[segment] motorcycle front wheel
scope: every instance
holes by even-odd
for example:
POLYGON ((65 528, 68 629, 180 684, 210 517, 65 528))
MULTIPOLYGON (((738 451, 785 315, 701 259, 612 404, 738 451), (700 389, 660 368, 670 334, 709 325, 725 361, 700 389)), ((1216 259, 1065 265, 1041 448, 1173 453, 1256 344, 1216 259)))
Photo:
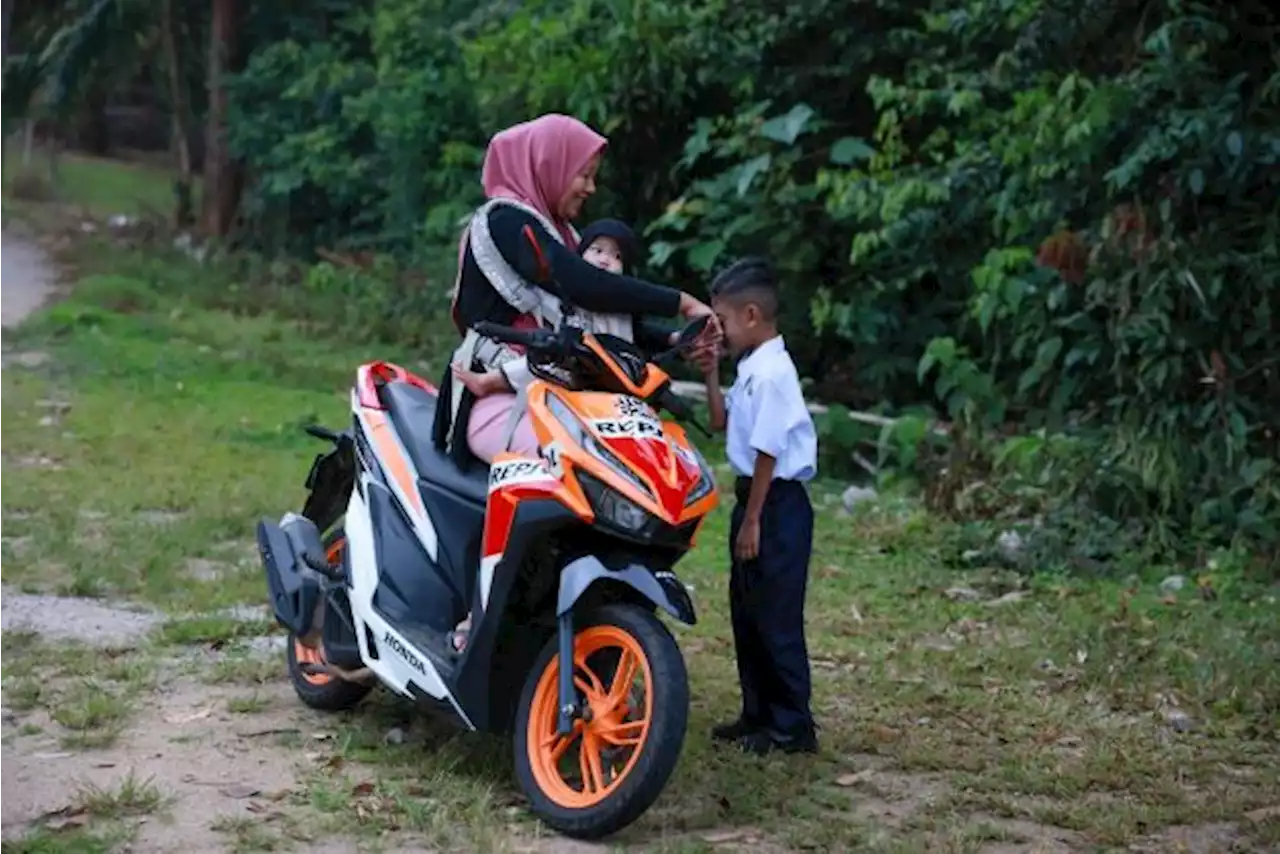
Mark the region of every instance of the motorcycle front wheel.
POLYGON ((517 713, 514 747, 516 775, 535 815, 558 832, 580 839, 595 839, 614 833, 635 821, 659 797, 678 761, 688 724, 689 690, 686 666, 675 639, 654 613, 633 605, 614 604, 575 616, 574 677, 580 704, 590 711, 575 723, 570 736, 557 735, 559 668, 556 637, 547 642, 525 681, 517 713))

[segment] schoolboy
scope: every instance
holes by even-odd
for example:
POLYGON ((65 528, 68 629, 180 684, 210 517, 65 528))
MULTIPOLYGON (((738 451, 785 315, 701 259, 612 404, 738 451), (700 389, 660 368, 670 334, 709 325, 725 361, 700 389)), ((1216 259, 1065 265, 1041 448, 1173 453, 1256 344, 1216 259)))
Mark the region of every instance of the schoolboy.
POLYGON ((713 739, 737 743, 744 751, 763 755, 777 749, 790 753, 817 752, 816 728, 810 711, 811 675, 804 631, 804 603, 812 541, 814 515, 805 484, 816 475, 816 431, 804 401, 797 371, 777 330, 779 286, 773 267, 762 258, 743 258, 719 274, 713 282, 711 306, 718 317, 730 355, 738 359, 736 379, 726 396, 721 390, 716 368, 705 371, 712 426, 727 433, 727 457, 737 476, 730 537, 731 557, 730 606, 743 706, 738 720, 714 728, 713 739))

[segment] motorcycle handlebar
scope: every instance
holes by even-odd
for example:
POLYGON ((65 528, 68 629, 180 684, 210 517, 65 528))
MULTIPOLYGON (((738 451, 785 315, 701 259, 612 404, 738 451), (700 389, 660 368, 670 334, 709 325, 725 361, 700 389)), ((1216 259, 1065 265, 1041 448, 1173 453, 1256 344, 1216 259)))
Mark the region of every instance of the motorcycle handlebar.
POLYGON ((550 339, 550 334, 542 330, 521 330, 485 321, 481 321, 472 326, 479 335, 501 342, 515 344, 527 347, 545 347, 550 339))

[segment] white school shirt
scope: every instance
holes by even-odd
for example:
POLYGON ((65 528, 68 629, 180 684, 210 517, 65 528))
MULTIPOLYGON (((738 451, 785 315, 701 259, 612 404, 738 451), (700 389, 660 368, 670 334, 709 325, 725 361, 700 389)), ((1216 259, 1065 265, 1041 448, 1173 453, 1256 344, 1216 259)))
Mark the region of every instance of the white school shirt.
POLYGON ((817 447, 816 430, 803 398, 798 373, 781 336, 776 336, 755 349, 738 364, 736 379, 726 395, 727 421, 727 456, 732 469, 740 476, 752 477, 758 452, 776 458, 773 479, 808 481, 816 475, 817 447))

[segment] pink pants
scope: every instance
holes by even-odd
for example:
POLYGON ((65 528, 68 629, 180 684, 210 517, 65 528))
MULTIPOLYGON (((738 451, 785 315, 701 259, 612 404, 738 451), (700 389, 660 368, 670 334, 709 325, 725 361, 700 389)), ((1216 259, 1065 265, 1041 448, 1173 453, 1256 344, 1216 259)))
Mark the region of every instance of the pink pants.
POLYGON ((468 446, 474 455, 490 464, 498 454, 508 450, 514 453, 526 455, 535 455, 538 449, 538 443, 532 429, 530 417, 526 414, 518 421, 509 446, 505 442, 511 411, 516 402, 515 394, 504 393, 490 395, 476 400, 472 408, 467 429, 468 446))

